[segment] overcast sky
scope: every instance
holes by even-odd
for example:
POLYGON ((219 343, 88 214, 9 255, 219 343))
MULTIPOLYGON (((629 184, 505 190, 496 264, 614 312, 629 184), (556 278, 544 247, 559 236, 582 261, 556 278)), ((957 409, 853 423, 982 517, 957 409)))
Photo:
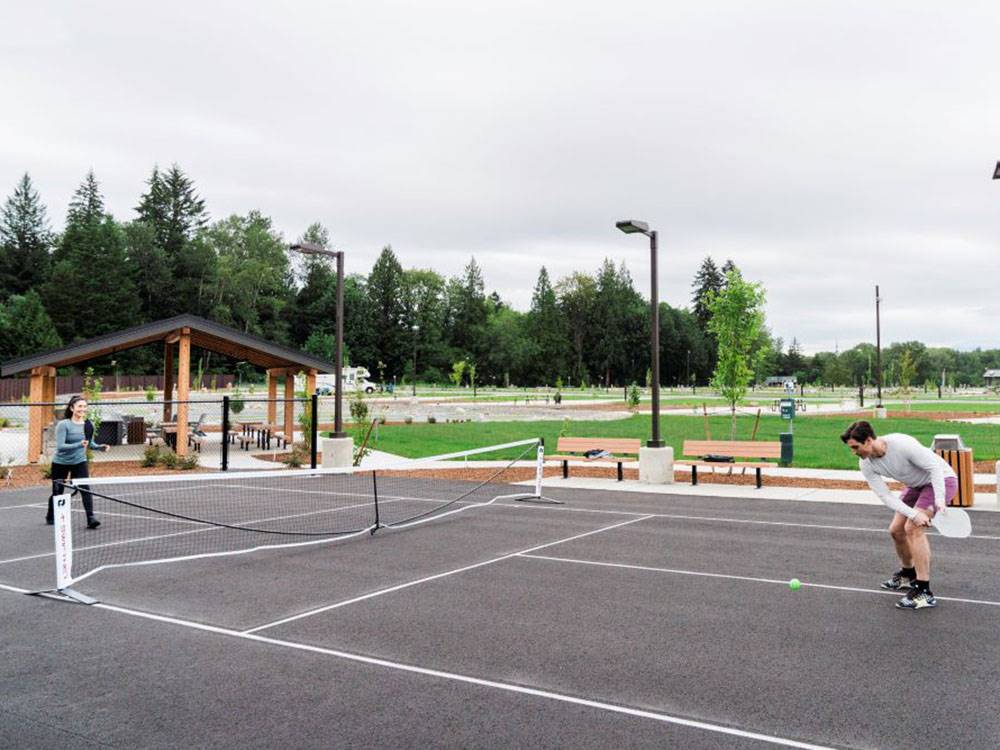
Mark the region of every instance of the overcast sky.
POLYGON ((141 2, 39 2, 0 5, 0 198, 9 195, 23 172, 29 171, 59 230, 71 193, 93 167, 112 213, 128 221, 154 164, 178 164, 195 182, 214 219, 259 208, 289 240, 320 220, 347 255, 348 272, 368 273, 382 246, 391 244, 402 264, 456 276, 474 255, 488 286, 517 309, 527 309, 542 264, 555 280, 573 271, 595 272, 605 257, 625 262, 642 294, 649 295, 648 240, 616 231, 616 219, 641 218, 660 232, 660 298, 676 307, 689 305, 692 279, 704 256, 732 261, 768 291, 767 318, 773 333, 812 352, 874 341, 874 285, 882 288, 882 342, 913 340, 955 348, 1000 347, 1000 182, 989 179, 1000 154, 1000 7, 995 1, 954 3, 899 1, 611 2, 487 0, 400 2, 141 2))

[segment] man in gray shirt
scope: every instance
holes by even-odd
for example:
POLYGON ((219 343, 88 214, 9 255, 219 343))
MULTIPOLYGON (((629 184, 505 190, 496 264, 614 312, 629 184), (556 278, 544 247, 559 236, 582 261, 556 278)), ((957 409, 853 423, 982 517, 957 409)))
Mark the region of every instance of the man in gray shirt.
POLYGON ((910 590, 895 606, 906 609, 916 609, 936 606, 937 602, 930 589, 930 546, 925 532, 934 514, 944 512, 948 502, 957 494, 958 484, 954 471, 942 458, 910 436, 893 432, 878 438, 868 421, 859 421, 852 424, 841 436, 842 441, 859 457, 859 467, 871 488, 885 505, 896 512, 888 529, 903 567, 881 586, 890 590, 910 590), (903 483, 907 489, 897 498, 890 492, 884 477, 903 483))

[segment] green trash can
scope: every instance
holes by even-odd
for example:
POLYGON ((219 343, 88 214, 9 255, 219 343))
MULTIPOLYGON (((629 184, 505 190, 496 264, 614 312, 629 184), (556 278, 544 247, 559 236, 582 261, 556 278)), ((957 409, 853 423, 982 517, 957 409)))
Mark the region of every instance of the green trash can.
POLYGON ((780 445, 781 449, 780 464, 782 466, 790 466, 793 460, 793 433, 790 432, 780 433, 780 445))

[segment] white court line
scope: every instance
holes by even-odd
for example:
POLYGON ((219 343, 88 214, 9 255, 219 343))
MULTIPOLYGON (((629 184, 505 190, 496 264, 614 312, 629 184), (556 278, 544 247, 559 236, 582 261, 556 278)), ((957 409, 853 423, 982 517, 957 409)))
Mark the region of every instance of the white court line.
POLYGON ((429 576, 373 592, 312 610, 242 631, 244 633, 249 634, 308 617, 411 587, 423 583, 446 577, 503 561, 524 553, 531 552, 600 533, 644 520, 644 516, 565 538, 501 556, 470 565, 429 576))
MULTIPOLYGON (((93 607, 112 612, 243 640, 331 657, 376 667, 537 698, 638 718, 704 731, 804 750, 835 750, 831 747, 686 718, 594 700, 586 699, 549 690, 544 690, 399 662, 242 632, 214 626, 98 603, 93 607)), ((0 588, 18 593, 28 592, 1 584, 0 588)))
MULTIPOLYGON (((715 573, 630 564, 607 562, 531 554, 526 552, 516 555, 523 558, 593 566, 664 573, 773 584, 788 585, 788 580, 715 573)), ((802 582, 803 587, 860 593, 886 595, 900 597, 900 592, 825 584, 802 582)), ((934 597, 945 601, 1000 607, 1000 601, 981 600, 939 596, 934 597)))
POLYGON ((36 502, 18 505, 4 506, 0 506, 0 510, 18 509, 29 508, 45 508, 45 501, 36 501, 36 502))
MULTIPOLYGON (((527 510, 586 513, 610 515, 639 516, 643 517, 728 523, 785 527, 864 532, 887 534, 887 526, 876 528, 799 522, 769 521, 765 520, 664 513, 646 513, 635 511, 584 508, 570 507, 566 505, 557 506, 543 505, 531 505, 504 503, 496 503, 497 507, 521 508, 527 510)), ((1000 541, 1000 536, 982 535, 973 534, 966 538, 996 541, 1000 541)), ((935 531, 934 536, 944 537, 935 531)))

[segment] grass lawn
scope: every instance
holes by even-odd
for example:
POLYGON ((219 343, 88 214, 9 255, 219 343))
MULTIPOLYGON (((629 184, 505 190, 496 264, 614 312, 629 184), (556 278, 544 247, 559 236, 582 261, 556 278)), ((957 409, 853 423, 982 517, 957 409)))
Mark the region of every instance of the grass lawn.
MULTIPOLYGON (((628 437, 646 440, 650 435, 650 416, 641 414, 626 419, 609 421, 476 422, 435 424, 383 425, 379 428, 377 449, 409 457, 421 457, 537 437, 544 437, 548 452, 554 452, 558 435, 589 437, 628 437)), ((839 436, 850 422, 842 416, 823 417, 815 416, 796 420, 794 424, 794 466, 812 468, 857 469, 857 460, 840 441, 839 436)), ((1000 458, 1000 426, 958 424, 916 418, 890 418, 873 423, 880 433, 901 432, 909 434, 928 446, 936 433, 960 433, 967 446, 973 448, 975 460, 1000 458)), ((705 420, 702 416, 671 415, 660 417, 663 437, 680 458, 683 439, 706 439, 705 420)), ((787 428, 786 423, 776 415, 761 415, 756 440, 775 441, 787 428)), ((708 423, 712 439, 724 440, 730 438, 730 419, 726 417, 709 417, 708 423)), ((754 422, 753 416, 742 416, 737 419, 737 439, 749 440, 754 422)), ((505 451, 502 457, 514 457, 519 451, 505 451)), ((479 458, 498 458, 502 455, 486 454, 479 458)))

